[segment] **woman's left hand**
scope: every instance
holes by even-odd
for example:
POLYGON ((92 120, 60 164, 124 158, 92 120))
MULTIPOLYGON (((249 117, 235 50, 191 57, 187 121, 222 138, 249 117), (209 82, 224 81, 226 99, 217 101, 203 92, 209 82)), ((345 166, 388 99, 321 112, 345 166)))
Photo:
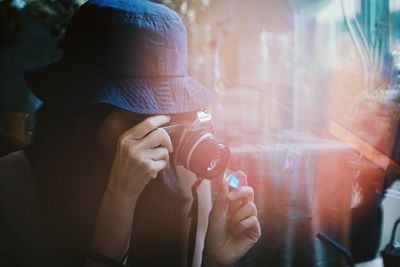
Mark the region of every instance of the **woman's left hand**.
POLYGON ((261 234, 260 225, 257 216, 257 210, 254 201, 254 192, 252 188, 246 185, 237 190, 229 192, 226 178, 222 180, 221 186, 216 200, 214 206, 210 212, 208 228, 205 243, 205 247, 203 261, 203 266, 224 266, 229 265, 235 262, 247 253, 250 248, 257 242, 261 234))

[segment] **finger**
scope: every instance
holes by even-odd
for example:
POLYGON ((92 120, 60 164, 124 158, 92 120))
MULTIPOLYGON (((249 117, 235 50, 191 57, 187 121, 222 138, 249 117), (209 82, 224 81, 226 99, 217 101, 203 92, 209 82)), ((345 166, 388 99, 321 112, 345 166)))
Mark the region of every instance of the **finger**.
POLYGON ((242 170, 238 170, 239 173, 243 175, 244 181, 244 185, 246 185, 247 187, 248 183, 247 174, 243 171, 242 170))
POLYGON ((252 187, 248 186, 243 186, 237 190, 232 191, 228 194, 228 198, 233 201, 235 200, 242 199, 247 200, 244 202, 253 202, 254 200, 254 191, 252 187))
POLYGON ((169 159, 169 152, 167 148, 162 146, 152 149, 145 150, 143 153, 143 157, 147 159, 150 159, 155 161, 160 160, 166 160, 168 163, 169 159))
POLYGON ((228 212, 229 215, 232 216, 243 206, 249 201, 244 201, 244 200, 240 198, 237 199, 232 201, 233 200, 230 200, 228 212))
POLYGON ((159 160, 155 161, 151 161, 151 165, 152 173, 150 174, 153 179, 155 179, 160 171, 166 168, 167 164, 167 161, 163 160, 159 160))
POLYGON ((254 191, 252 187, 247 186, 243 186, 237 190, 232 191, 228 194, 228 198, 231 200, 229 207, 229 214, 233 215, 234 214, 243 206, 248 203, 254 201, 254 191))
POLYGON ((139 145, 148 148, 156 148, 160 146, 166 147, 168 149, 169 153, 173 153, 173 148, 172 143, 170 137, 166 131, 165 129, 159 128, 150 133, 145 137, 143 138, 143 142, 139 145))
POLYGON ((255 204, 253 203, 255 202, 248 202, 248 203, 242 206, 233 216, 231 220, 232 225, 236 226, 239 223, 243 220, 249 217, 258 215, 257 214, 257 209, 255 204))
POLYGON ((134 139, 138 140, 141 139, 154 130, 170 121, 170 116, 162 115, 159 115, 155 116, 149 117, 144 120, 138 124, 128 130, 124 133, 123 134, 121 138, 124 140, 125 139, 134 139))
POLYGON ((227 198, 228 190, 228 179, 222 177, 220 187, 212 210, 210 216, 211 219, 218 219, 223 218, 225 214, 229 203, 229 199, 227 198))
POLYGON ((165 160, 167 163, 166 169, 170 170, 169 152, 167 148, 161 146, 153 149, 151 149, 145 152, 145 157, 155 161, 160 160, 165 160))
POLYGON ((244 233, 254 242, 256 242, 259 238, 261 234, 260 225, 258 220, 256 216, 252 216, 243 220, 235 227, 234 231, 234 235, 241 235, 244 233))

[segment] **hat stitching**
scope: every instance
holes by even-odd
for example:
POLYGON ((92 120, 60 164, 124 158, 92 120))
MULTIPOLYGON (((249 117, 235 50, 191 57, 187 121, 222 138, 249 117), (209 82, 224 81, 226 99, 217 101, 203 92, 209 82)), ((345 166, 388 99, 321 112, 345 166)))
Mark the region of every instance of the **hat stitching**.
MULTIPOLYGON (((161 23, 166 20, 169 21, 174 21, 181 22, 181 20, 179 16, 178 15, 174 16, 167 15, 165 14, 161 15, 155 14, 140 14, 130 13, 125 11, 113 9, 109 7, 100 7, 93 5, 87 7, 86 9, 92 8, 90 9, 99 10, 95 13, 93 13, 90 15, 104 16, 105 19, 109 19, 112 17, 128 18, 135 19, 140 19, 149 20, 157 22, 161 22, 161 23)), ((79 14, 80 15, 85 12, 84 11, 83 9, 79 14)))

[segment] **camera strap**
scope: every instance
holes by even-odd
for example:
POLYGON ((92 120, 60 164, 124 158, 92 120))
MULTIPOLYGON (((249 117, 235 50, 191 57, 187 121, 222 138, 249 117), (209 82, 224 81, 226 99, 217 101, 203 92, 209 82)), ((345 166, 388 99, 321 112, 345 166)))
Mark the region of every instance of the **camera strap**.
POLYGON ((191 219, 189 234, 188 245, 187 266, 187 267, 191 267, 193 263, 195 249, 197 233, 198 215, 198 197, 197 190, 203 179, 199 178, 193 183, 192 187, 192 191, 193 201, 188 215, 191 219))

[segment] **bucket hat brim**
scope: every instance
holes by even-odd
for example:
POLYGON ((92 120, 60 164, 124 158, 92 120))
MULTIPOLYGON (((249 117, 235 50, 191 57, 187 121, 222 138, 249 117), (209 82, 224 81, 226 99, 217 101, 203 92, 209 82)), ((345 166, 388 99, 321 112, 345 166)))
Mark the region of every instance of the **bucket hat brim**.
POLYGON ((213 90, 208 89, 192 78, 187 76, 139 77, 111 75, 95 73, 89 74, 82 71, 79 72, 70 66, 61 61, 25 71, 24 79, 28 86, 39 99, 48 106, 58 110, 73 112, 81 111, 96 104, 109 104, 128 111, 143 114, 153 115, 158 114, 174 114, 190 112, 204 109, 212 104, 216 94, 213 90))

